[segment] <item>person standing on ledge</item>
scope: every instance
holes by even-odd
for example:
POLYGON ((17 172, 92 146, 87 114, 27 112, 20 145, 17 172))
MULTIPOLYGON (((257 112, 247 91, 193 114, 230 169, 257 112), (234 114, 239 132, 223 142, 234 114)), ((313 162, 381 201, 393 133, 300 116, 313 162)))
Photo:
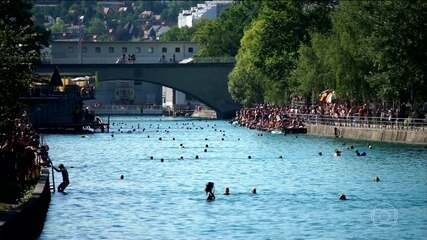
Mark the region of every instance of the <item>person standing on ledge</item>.
POLYGON ((62 174, 63 181, 58 187, 58 192, 64 192, 65 188, 69 185, 69 177, 68 172, 64 165, 62 164, 60 164, 58 168, 57 168, 53 166, 53 167, 57 172, 61 172, 62 174))

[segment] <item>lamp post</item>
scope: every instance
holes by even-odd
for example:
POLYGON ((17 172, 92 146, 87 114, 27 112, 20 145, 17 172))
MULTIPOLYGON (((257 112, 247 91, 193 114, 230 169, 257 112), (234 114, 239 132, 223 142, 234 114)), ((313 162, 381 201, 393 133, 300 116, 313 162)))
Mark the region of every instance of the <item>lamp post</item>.
POLYGON ((82 64, 82 49, 83 33, 84 35, 83 31, 84 23, 83 25, 84 21, 84 16, 80 16, 79 19, 79 39, 78 43, 79 53, 79 63, 82 64))

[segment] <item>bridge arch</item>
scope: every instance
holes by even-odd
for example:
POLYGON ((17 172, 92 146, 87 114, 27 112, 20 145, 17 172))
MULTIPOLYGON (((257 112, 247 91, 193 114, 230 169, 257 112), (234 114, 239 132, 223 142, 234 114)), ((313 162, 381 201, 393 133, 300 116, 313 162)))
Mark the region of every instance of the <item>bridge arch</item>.
POLYGON ((89 74, 98 74, 100 82, 107 81, 127 80, 153 83, 172 88, 185 93, 197 99, 216 111, 219 118, 230 118, 239 107, 232 99, 228 91, 228 75, 231 71, 234 65, 230 63, 193 63, 191 64, 42 64, 36 69, 36 73, 49 73, 53 72, 54 68, 58 67, 60 73, 89 74))
POLYGON ((160 84, 160 83, 148 80, 140 79, 125 79, 121 78, 123 79, 119 79, 111 80, 113 79, 107 80, 103 80, 99 82, 119 81, 125 81, 142 82, 149 83, 166 87, 179 91, 185 94, 190 96, 195 99, 204 104, 213 110, 217 112, 217 113, 221 111, 221 109, 217 109, 216 106, 211 105, 210 103, 204 102, 204 100, 197 96, 192 93, 188 92, 187 93, 185 89, 178 89, 174 86, 160 84))

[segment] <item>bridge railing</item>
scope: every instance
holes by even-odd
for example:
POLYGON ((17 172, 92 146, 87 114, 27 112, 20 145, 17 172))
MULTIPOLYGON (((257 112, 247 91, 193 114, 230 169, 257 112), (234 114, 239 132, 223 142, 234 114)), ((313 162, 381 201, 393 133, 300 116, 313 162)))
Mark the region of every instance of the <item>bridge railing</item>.
POLYGON ((323 125, 346 127, 368 128, 391 129, 402 130, 427 131, 427 119, 415 118, 407 117, 409 118, 399 118, 377 117, 354 116, 340 117, 336 117, 327 115, 307 114, 294 114, 303 119, 306 124, 323 125))
POLYGON ((194 63, 233 63, 235 62, 235 58, 233 57, 194 57, 194 63))

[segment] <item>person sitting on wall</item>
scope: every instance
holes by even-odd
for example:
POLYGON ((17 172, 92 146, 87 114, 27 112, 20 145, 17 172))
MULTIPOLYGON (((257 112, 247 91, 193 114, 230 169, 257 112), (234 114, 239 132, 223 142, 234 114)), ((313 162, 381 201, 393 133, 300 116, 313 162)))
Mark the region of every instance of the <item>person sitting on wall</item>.
POLYGON ((62 174, 63 181, 58 187, 58 192, 64 192, 65 188, 69 185, 69 177, 68 172, 64 165, 62 164, 60 164, 58 168, 57 168, 53 166, 53 167, 57 172, 61 172, 62 174))

